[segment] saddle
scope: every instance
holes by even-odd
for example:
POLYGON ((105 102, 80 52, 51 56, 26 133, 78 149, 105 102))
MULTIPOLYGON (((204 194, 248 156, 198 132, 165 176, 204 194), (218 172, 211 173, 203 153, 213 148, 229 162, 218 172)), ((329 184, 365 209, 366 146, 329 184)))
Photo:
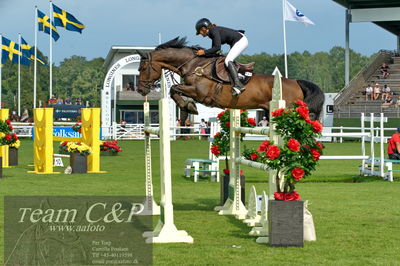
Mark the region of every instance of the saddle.
MULTIPOLYGON (((213 74, 214 78, 218 79, 224 83, 231 83, 231 80, 230 75, 224 63, 225 57, 219 57, 215 62, 213 74)), ((238 73, 239 79, 242 83, 244 85, 249 81, 253 74, 253 68, 255 64, 255 62, 254 62, 247 64, 241 64, 237 62, 234 62, 235 67, 238 73)))

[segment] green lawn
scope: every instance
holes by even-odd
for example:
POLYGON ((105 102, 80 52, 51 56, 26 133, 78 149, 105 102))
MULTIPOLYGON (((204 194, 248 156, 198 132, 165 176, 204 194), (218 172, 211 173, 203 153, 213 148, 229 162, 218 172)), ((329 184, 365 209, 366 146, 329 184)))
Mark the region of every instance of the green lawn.
MULTIPOLYGON (((154 244, 154 265, 275 265, 279 264, 298 265, 363 265, 367 264, 390 265, 400 264, 400 191, 399 172, 395 177, 395 182, 391 183, 375 178, 357 178, 359 161, 321 161, 317 171, 310 177, 298 184, 297 189, 303 200, 309 200, 310 204, 309 208, 313 215, 317 234, 317 242, 306 242, 304 248, 273 248, 255 243, 255 238, 246 235, 252 229, 232 217, 220 216, 211 209, 219 202, 219 184, 203 180, 196 184, 182 176, 185 158, 208 158, 208 142, 195 140, 187 141, 171 141, 172 159, 173 197, 175 213, 175 223, 178 229, 187 231, 194 239, 194 244, 154 244)), ((118 157, 105 156, 101 158, 102 169, 107 174, 63 175, 36 175, 27 173, 33 160, 32 141, 23 141, 20 151, 20 166, 3 170, 4 178, 0 180, 0 194, 5 195, 144 195, 144 141, 130 141, 120 142, 124 150, 118 157)), ((261 171, 244 167, 243 170, 246 177, 246 193, 251 185, 255 185, 258 193, 268 189, 266 174, 261 171)), ((360 155, 360 143, 333 144, 327 143, 325 155, 360 155)), ((159 156, 158 141, 153 141, 153 168, 155 197, 159 202, 159 156)), ((3 236, 3 203, 0 212, 1 233, 3 236)), ((258 144, 249 141, 249 146, 258 144)), ((159 217, 154 217, 155 224, 159 217)))

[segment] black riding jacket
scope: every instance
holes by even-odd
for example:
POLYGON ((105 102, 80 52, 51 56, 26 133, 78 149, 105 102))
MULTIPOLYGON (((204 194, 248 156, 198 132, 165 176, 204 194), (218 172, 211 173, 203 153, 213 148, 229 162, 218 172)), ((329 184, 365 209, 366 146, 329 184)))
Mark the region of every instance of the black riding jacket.
POLYGON ((221 50, 221 45, 223 44, 227 44, 232 48, 235 43, 239 41, 242 37, 243 36, 239 33, 244 33, 244 31, 240 30, 241 31, 231 29, 229 28, 219 26, 215 26, 209 30, 208 37, 212 39, 212 47, 209 49, 205 51, 205 55, 215 54, 216 53, 220 50, 221 50))

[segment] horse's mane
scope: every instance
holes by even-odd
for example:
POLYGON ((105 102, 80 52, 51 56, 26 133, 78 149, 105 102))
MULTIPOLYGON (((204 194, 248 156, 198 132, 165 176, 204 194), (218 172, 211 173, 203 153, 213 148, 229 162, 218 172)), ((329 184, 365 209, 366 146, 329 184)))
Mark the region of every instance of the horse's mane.
POLYGON ((203 48, 197 45, 193 46, 187 46, 187 42, 186 37, 180 38, 179 36, 158 46, 157 46, 155 50, 158 50, 170 48, 187 48, 195 50, 203 49, 203 48))

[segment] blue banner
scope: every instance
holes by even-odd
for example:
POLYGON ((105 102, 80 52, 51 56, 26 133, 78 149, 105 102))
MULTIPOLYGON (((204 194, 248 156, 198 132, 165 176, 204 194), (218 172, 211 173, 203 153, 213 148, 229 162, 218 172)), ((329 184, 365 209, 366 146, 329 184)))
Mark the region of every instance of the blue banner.
POLYGON ((77 105, 57 104, 53 104, 55 105, 51 105, 47 106, 50 107, 54 108, 54 117, 55 119, 64 118, 76 118, 79 116, 81 116, 81 108, 86 108, 85 106, 81 105, 77 105))
MULTIPOLYGON (((75 132, 72 128, 72 126, 57 126, 53 127, 53 136, 60 137, 73 137, 80 138, 81 136, 82 135, 78 132, 75 132)), ((32 130, 32 139, 34 139, 34 130, 32 130)))

